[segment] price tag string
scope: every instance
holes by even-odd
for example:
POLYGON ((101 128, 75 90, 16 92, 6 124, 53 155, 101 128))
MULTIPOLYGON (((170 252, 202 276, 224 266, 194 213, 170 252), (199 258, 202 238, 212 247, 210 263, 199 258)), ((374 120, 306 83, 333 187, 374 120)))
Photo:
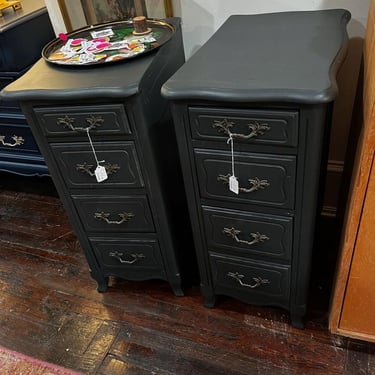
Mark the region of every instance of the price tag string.
POLYGON ((232 176, 235 176, 234 165, 234 151, 233 138, 231 134, 230 133, 229 139, 228 137, 227 143, 230 143, 231 147, 231 156, 232 172, 232 176))
POLYGON ((91 148, 97 164, 95 171, 94 171, 97 182, 101 182, 107 179, 108 177, 107 172, 104 166, 100 165, 100 163, 104 163, 106 161, 104 160, 99 161, 94 147, 93 144, 89 131, 91 129, 87 128, 86 129, 87 134, 91 147, 91 148))
POLYGON ((89 132, 90 130, 88 126, 86 129, 86 130, 89 141, 95 158, 97 165, 98 166, 100 166, 100 163, 104 163, 105 161, 106 160, 99 161, 97 157, 96 152, 94 148, 93 143, 89 132))
POLYGON ((231 133, 228 138, 227 143, 230 143, 231 147, 231 160, 232 174, 229 179, 229 190, 236 194, 239 194, 239 185, 236 175, 235 177, 235 172, 234 153, 234 141, 231 133))

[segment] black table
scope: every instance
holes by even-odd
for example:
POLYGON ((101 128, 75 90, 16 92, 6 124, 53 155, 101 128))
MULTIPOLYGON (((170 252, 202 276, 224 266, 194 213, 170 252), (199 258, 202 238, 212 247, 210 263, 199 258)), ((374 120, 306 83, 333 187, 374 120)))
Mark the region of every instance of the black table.
POLYGON ((345 10, 325 10, 308 12, 291 12, 256 15, 232 15, 207 42, 163 86, 162 93, 173 105, 174 119, 201 278, 201 287, 206 306, 214 306, 217 295, 228 295, 253 304, 281 306, 291 312, 292 325, 303 328, 302 318, 305 314, 316 219, 320 212, 331 122, 332 105, 338 91, 335 76, 344 56, 347 39, 346 27, 351 15, 345 10), (229 190, 232 175, 237 178, 240 187, 229 190))
POLYGON ((2 99, 19 101, 49 168, 50 173, 89 263, 91 274, 98 283, 98 290, 104 292, 107 288, 110 275, 132 280, 160 279, 169 281, 176 295, 183 295, 182 278, 185 269, 188 278, 194 261, 191 250, 190 229, 180 170, 172 121, 168 103, 160 94, 161 85, 184 63, 184 55, 179 18, 168 20, 175 28, 175 32, 169 41, 154 51, 131 60, 87 67, 57 66, 40 59, 26 74, 3 90, 2 99), (108 178, 101 182, 95 177, 96 157, 106 171, 108 178))

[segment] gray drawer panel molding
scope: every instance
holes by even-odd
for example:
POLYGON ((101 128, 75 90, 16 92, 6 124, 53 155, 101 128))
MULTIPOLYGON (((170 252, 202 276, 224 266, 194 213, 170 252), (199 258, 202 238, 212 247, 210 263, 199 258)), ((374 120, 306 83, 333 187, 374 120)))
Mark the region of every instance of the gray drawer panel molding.
POLYGON ((78 213, 81 219, 82 224, 87 232, 121 233, 128 232, 154 232, 155 229, 147 197, 145 196, 77 196, 73 195, 72 198, 78 213))
POLYGON ((120 238, 116 239, 92 238, 90 240, 95 253, 100 260, 103 268, 104 273, 108 272, 120 277, 126 275, 127 279, 141 280, 151 278, 165 278, 165 274, 160 252, 159 244, 157 240, 144 240, 143 238, 133 239, 120 238))
POLYGON ((34 110, 42 129, 43 133, 47 136, 73 136, 79 134, 85 135, 87 127, 92 135, 99 134, 103 135, 118 134, 131 134, 129 122, 123 105, 117 105, 86 106, 77 106, 46 108, 35 108, 34 110))
POLYGON ((235 167, 235 174, 239 180, 240 191, 238 195, 229 190, 229 177, 232 171, 231 156, 229 152, 196 149, 195 154, 197 173, 201 197, 230 201, 257 204, 265 206, 278 207, 290 209, 294 208, 296 164, 296 158, 293 156, 287 156, 266 154, 246 153, 234 153, 235 167))
POLYGON ((50 146, 60 170, 64 177, 66 185, 70 188, 85 187, 93 187, 102 188, 114 186, 118 187, 139 188, 144 186, 144 182, 134 144, 131 142, 120 142, 94 143, 94 147, 99 160, 105 160, 102 164, 106 169, 108 175, 108 179, 102 182, 98 183, 94 174, 96 163, 94 155, 88 142, 86 143, 62 144, 51 144, 50 146))
POLYGON ((236 142, 252 144, 258 144, 296 147, 298 142, 298 112, 296 111, 256 110, 233 109, 217 108, 201 108, 193 107, 189 109, 192 138, 197 139, 227 142, 230 134, 236 142))
POLYGON ((291 259, 293 235, 293 217, 287 217, 251 212, 232 210, 202 206, 205 227, 206 239, 208 248, 228 254, 259 257, 264 259, 290 261, 291 259))
POLYGON ((283 266, 259 263, 235 258, 221 257, 210 253, 210 260, 213 278, 214 288, 216 286, 226 288, 229 294, 234 293, 242 293, 272 297, 272 299, 277 299, 286 300, 289 298, 290 286, 290 268, 287 266, 283 266))

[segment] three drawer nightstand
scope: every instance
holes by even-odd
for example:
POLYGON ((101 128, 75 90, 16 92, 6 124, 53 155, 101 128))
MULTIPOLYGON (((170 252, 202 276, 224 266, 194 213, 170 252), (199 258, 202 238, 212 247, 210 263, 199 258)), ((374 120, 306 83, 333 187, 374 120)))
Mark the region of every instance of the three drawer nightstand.
POLYGON ((162 94, 171 101, 200 272, 202 293, 207 307, 214 306, 217 295, 228 295, 248 303, 279 306, 290 311, 292 324, 297 327, 303 327, 303 317, 305 313, 316 218, 319 213, 328 147, 332 104, 337 92, 335 76, 343 58, 347 41, 346 26, 351 14, 343 9, 308 12, 290 12, 247 16, 243 15, 231 16, 203 47, 163 85, 162 94))
POLYGON ((184 56, 179 18, 169 20, 175 31, 169 41, 156 50, 132 60, 99 66, 81 67, 54 66, 41 58, 26 74, 3 90, 2 95, 3 99, 19 101, 49 168, 52 178, 89 263, 91 274, 98 284, 98 291, 106 291, 109 276, 133 280, 160 279, 168 281, 176 295, 182 295, 182 274, 185 266, 190 273, 189 264, 194 262, 190 256, 191 237, 186 202, 183 192, 183 183, 178 159, 171 115, 167 101, 161 97, 160 87, 184 62, 184 56), (105 169, 108 178, 103 180, 94 174, 98 164, 105 169))

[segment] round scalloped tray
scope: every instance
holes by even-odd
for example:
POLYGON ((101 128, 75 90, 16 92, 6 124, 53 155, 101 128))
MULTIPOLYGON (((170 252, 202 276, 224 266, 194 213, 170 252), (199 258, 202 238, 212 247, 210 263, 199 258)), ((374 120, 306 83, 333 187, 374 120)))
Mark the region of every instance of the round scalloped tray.
POLYGON ((95 25, 82 28, 66 35, 66 41, 58 38, 50 42, 43 48, 42 53, 43 58, 50 63, 65 66, 83 67, 88 66, 108 64, 126 61, 143 55, 156 49, 165 43, 171 38, 175 31, 174 26, 164 21, 148 19, 146 23, 151 32, 144 35, 134 35, 133 21, 119 21, 95 25))

